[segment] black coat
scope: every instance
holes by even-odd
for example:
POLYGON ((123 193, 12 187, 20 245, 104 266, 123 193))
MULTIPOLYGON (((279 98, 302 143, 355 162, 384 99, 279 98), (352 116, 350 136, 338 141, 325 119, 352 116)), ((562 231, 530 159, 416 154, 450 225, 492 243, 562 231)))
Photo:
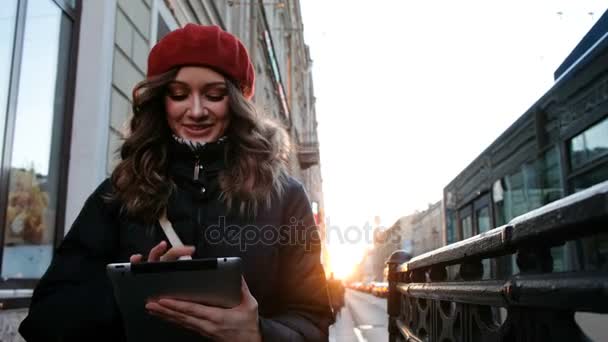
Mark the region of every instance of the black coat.
MULTIPOLYGON (((302 185, 293 178, 288 178, 282 198, 274 197, 270 208, 261 208, 254 220, 227 211, 226 206, 218 199, 219 191, 217 175, 224 166, 223 160, 211 148, 197 155, 203 167, 197 180, 193 180, 194 154, 179 149, 172 151, 170 175, 178 187, 170 199, 167 211, 168 217, 184 244, 197 246, 193 258, 239 256, 243 259, 243 273, 252 295, 258 300, 261 331, 264 341, 327 341, 331 315, 324 272, 320 261, 320 244, 308 197, 302 185), (262 236, 264 229, 273 229, 276 233, 267 233, 262 236)), ((27 341, 123 341, 125 337, 119 313, 105 269, 106 264, 116 262, 128 262, 130 256, 138 253, 146 256, 151 248, 166 238, 159 224, 146 224, 141 221, 127 218, 120 209, 120 204, 106 200, 106 195, 112 191, 111 183, 107 179, 91 195, 56 253, 51 265, 34 292, 29 313, 18 330, 27 341)))

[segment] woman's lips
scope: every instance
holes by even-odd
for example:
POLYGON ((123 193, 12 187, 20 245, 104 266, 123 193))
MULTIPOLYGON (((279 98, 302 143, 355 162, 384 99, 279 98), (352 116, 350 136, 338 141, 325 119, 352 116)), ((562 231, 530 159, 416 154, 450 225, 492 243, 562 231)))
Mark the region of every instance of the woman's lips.
POLYGON ((183 125, 184 128, 189 135, 203 135, 209 132, 213 126, 213 124, 207 124, 203 125, 183 125))

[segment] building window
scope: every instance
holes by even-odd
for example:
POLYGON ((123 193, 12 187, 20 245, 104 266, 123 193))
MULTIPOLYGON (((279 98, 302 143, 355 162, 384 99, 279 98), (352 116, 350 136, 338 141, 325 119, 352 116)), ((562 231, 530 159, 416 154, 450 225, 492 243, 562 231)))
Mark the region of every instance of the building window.
MULTIPOLYGON (((14 0, 8 2, 9 20, 0 21, 2 36, 0 58, 3 62, 0 67, 0 104, 7 134, 1 138, 5 150, 2 160, 2 189, 8 189, 0 193, 2 206, 2 260, 0 272, 4 281, 0 286, 7 288, 6 281, 19 284, 19 280, 37 279, 41 277, 50 263, 57 236, 62 236, 64 228, 57 226, 63 219, 63 206, 60 202, 61 194, 66 190, 60 184, 67 160, 62 160, 63 150, 68 147, 63 144, 65 124, 68 120, 68 77, 70 73, 71 43, 73 20, 54 0, 29 0, 25 2, 14 0)), ((16 285, 22 287, 32 287, 27 285, 16 285)))
POLYGON ((507 222, 513 218, 528 212, 528 207, 525 194, 524 183, 524 176, 522 171, 518 169, 518 171, 506 177, 505 178, 506 187, 505 196, 505 218, 507 222))
POLYGON ((52 0, 55 2, 61 6, 62 6, 65 8, 72 9, 72 10, 76 8, 76 6, 77 0, 52 0))
POLYGON ((166 35, 170 32, 178 28, 179 26, 173 15, 166 5, 164 1, 160 0, 153 0, 152 15, 152 39, 150 39, 150 47, 152 47, 160 40, 166 35))
POLYGON ((550 203, 564 196, 563 186, 561 176, 561 171, 562 171, 558 149, 555 145, 554 147, 546 151, 538 161, 537 166, 539 171, 540 183, 542 186, 542 205, 550 203))
POLYGON ((569 147, 570 161, 572 169, 575 170, 600 157, 608 154, 608 118, 604 118, 603 120, 589 128, 587 130, 570 140, 569 147))
POLYGON ((604 163, 593 169, 592 170, 574 178, 572 183, 574 192, 578 192, 608 179, 608 163, 604 163))
POLYGON ((472 219, 470 215, 467 216, 461 219, 462 234, 463 238, 464 239, 468 238, 472 236, 473 236, 473 232, 472 219))
POLYGON ((570 164, 574 174, 570 176, 570 182, 571 190, 577 192, 608 179, 608 117, 607 117, 570 140, 568 145, 569 149, 570 164))
POLYGON ((503 180, 498 180, 494 182, 492 189, 492 197, 494 204, 493 210, 495 217, 495 222, 497 227, 506 224, 505 209, 504 203, 505 203, 504 197, 505 195, 505 188, 503 180))
POLYGON ((446 228, 446 242, 448 245, 452 243, 457 241, 457 238, 455 232, 455 211, 452 209, 447 209, 446 207, 446 224, 445 222, 446 228))
POLYGON ((490 219, 489 208, 486 206, 476 211, 477 226, 478 232, 478 233, 482 233, 490 230, 491 228, 491 223, 490 219))
POLYGON ((15 33, 17 18, 17 10, 18 0, 9 0, 3 3, 4 7, 2 13, 2 20, 0 20, 0 112, 3 117, 0 121, 0 151, 3 150, 4 137, 6 120, 6 112, 8 104, 10 80, 12 67, 12 59, 14 51, 14 46, 13 42, 15 33))
POLYGON ((507 176, 502 180, 496 181, 493 187, 494 206, 496 215, 496 224, 501 225, 507 223, 512 219, 529 211, 537 208, 563 197, 563 191, 561 179, 561 167, 557 147, 553 147, 545 152, 540 158, 535 161, 523 164, 517 171, 507 176))

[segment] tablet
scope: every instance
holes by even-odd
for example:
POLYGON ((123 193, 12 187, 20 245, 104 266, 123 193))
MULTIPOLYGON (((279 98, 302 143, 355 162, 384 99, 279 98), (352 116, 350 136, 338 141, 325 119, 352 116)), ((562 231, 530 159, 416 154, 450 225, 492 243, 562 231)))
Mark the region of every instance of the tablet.
POLYGON ((150 298, 166 297, 192 301, 208 305, 226 308, 230 308, 239 305, 241 301, 241 259, 237 257, 226 257, 166 262, 139 263, 135 264, 127 263, 107 264, 107 273, 113 286, 115 298, 121 313, 128 341, 201 341, 201 336, 197 336, 192 332, 149 314, 145 311, 145 303, 150 298))

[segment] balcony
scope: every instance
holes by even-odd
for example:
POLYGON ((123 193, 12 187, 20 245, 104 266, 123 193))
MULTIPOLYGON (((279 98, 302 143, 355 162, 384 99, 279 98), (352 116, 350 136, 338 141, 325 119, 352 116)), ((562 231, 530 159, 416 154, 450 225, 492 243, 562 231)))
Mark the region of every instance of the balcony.
POLYGON ((318 142, 311 142, 309 143, 301 143, 298 147, 298 161, 301 169, 307 169, 311 167, 320 163, 320 158, 319 147, 318 142))

